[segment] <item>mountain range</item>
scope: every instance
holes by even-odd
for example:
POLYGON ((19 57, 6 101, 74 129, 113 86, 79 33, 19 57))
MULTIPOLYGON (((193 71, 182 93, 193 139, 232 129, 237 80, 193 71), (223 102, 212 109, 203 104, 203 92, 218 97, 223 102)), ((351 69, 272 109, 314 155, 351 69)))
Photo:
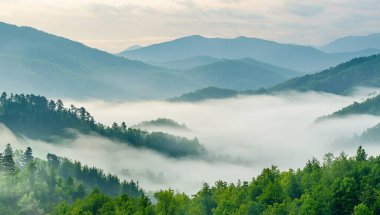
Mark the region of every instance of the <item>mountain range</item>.
MULTIPOLYGON (((199 89, 210 87, 219 88, 227 88, 238 91, 255 90, 263 87, 270 89, 277 84, 276 90, 285 81, 291 78, 303 76, 299 71, 308 72, 339 63, 358 55, 367 55, 377 50, 375 49, 346 53, 339 53, 327 54, 312 47, 306 46, 283 44, 265 40, 243 37, 233 39, 205 38, 201 36, 192 36, 150 46, 144 47, 134 47, 122 54, 135 60, 127 59, 97 49, 91 48, 77 42, 28 27, 20 27, 0 22, 0 73, 3 77, 0 81, 0 90, 16 93, 28 93, 41 94, 52 97, 115 99, 158 99, 169 98, 199 89)), ((293 82, 286 82, 284 86, 293 82)))
POLYGON ((3 23, 0 23, 0 75, 4 78, 0 79, 0 88, 9 92, 16 92, 42 94, 55 97, 88 98, 120 98, 127 99, 162 98, 181 93, 186 89, 191 90, 198 86, 170 72, 166 69, 146 64, 142 62, 122 58, 96 49, 90 48, 80 43, 56 36, 28 27, 20 27, 3 23))
POLYGON ((380 88, 380 55, 373 55, 368 57, 362 57, 354 59, 318 73, 305 75, 293 78, 269 88, 256 90, 247 90, 243 91, 220 88, 206 88, 186 93, 168 100, 175 101, 187 101, 191 102, 209 99, 217 99, 234 97, 240 95, 247 95, 267 93, 274 93, 290 91, 314 91, 345 95, 351 93, 359 87, 380 88))
POLYGON ((127 50, 118 54, 127 58, 148 62, 162 62, 173 61, 200 56, 207 56, 215 58, 237 59, 251 57, 257 60, 279 66, 307 73, 316 72, 325 69, 356 57, 367 56, 379 53, 378 49, 368 49, 355 52, 329 53, 325 53, 313 47, 300 45, 288 44, 284 44, 256 38, 240 37, 232 39, 212 38, 208 38, 198 35, 185 37, 170 41, 152 45, 131 51, 127 50))
POLYGON ((374 49, 380 50, 380 33, 369 34, 371 35, 361 36, 351 36, 340 38, 329 43, 319 48, 321 50, 328 53, 345 52, 353 52, 365 50, 374 49))

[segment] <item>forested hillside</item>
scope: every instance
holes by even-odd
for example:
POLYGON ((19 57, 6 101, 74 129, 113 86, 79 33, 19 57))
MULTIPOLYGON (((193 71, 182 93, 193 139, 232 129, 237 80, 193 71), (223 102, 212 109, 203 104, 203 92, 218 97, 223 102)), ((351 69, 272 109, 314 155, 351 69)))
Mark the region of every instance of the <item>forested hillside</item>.
POLYGON ((139 187, 137 182, 121 180, 115 175, 109 173, 105 173, 100 169, 81 164, 79 161, 74 161, 48 153, 45 160, 34 157, 32 149, 28 146, 25 151, 18 150, 13 151, 12 146, 7 144, 4 152, 0 153, 0 214, 25 214, 27 215, 52 213, 55 209, 57 204, 64 202, 68 204, 74 203, 77 199, 84 198, 94 189, 111 197, 118 196, 125 194, 132 198, 136 198, 136 201, 147 201, 143 191, 139 187))
POLYGON ((119 125, 115 122, 111 127, 96 122, 93 116, 82 107, 78 108, 72 105, 70 108, 65 108, 62 101, 58 99, 57 101, 49 100, 42 96, 18 94, 12 94, 8 97, 6 93, 3 93, 0 98, 0 122, 4 124, 15 133, 20 135, 24 135, 29 138, 40 139, 51 142, 58 142, 63 138, 73 138, 77 134, 68 129, 73 129, 83 134, 96 135, 104 137, 137 147, 151 149, 169 156, 175 157, 192 156, 200 156, 205 154, 205 150, 196 138, 192 140, 159 132, 148 132, 132 128, 128 128, 124 122, 119 125))
POLYGON ((380 55, 373 55, 373 56, 357 58, 337 66, 315 74, 298 77, 277 85, 268 89, 273 92, 291 90, 302 91, 319 91, 337 94, 346 94, 352 92, 353 88, 362 86, 369 87, 380 87, 380 55))
POLYGON ((0 210, 6 214, 153 214, 181 215, 186 214, 297 214, 380 214, 380 156, 368 157, 364 149, 360 146, 355 157, 349 157, 343 153, 336 156, 330 153, 325 154, 322 163, 314 158, 308 161, 303 168, 295 170, 281 171, 275 166, 263 169, 261 174, 249 181, 240 181, 234 184, 218 181, 212 186, 206 184, 193 196, 175 192, 170 189, 156 192, 153 199, 147 198, 135 182, 122 182, 115 176, 109 174, 105 175, 101 170, 89 167, 49 153, 46 161, 33 157, 32 149, 28 148, 24 151, 17 150, 13 152, 11 146, 7 145, 5 151, 1 154, 0 173, 0 210), (95 186, 99 189, 92 190, 95 186))
POLYGON ((377 96, 370 98, 365 101, 360 103, 356 102, 348 106, 343 108, 340 110, 335 112, 329 116, 327 117, 334 117, 351 115, 358 114, 364 114, 380 116, 380 95, 377 95, 377 96))

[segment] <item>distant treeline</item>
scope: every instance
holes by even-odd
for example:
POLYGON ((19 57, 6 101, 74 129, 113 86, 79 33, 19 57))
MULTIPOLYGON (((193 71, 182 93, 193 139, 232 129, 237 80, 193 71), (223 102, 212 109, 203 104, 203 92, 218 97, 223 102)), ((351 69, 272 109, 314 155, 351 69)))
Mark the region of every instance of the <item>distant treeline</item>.
POLYGON ((2 93, 0 100, 0 122, 3 123, 14 132, 32 138, 53 142, 62 138, 71 138, 76 134, 67 130, 72 129, 84 134, 95 134, 125 143, 133 145, 135 147, 152 149, 172 157, 196 156, 200 156, 205 153, 205 149, 199 142, 197 138, 191 140, 186 138, 175 136, 160 132, 148 132, 126 126, 125 121, 119 125, 115 122, 111 127, 96 122, 93 116, 83 107, 78 108, 72 105, 68 108, 65 108, 63 103, 59 98, 57 101, 49 100, 42 96, 18 94, 11 94, 9 97, 6 93, 2 93))
POLYGON ((135 182, 120 182, 116 175, 104 174, 102 170, 88 167, 53 154, 48 154, 46 160, 34 158, 30 147, 23 151, 18 150, 13 152, 12 147, 8 144, 0 157, 0 211, 5 214, 142 214, 192 215, 197 214, 205 215, 214 214, 335 214, 380 214, 380 157, 368 157, 364 149, 359 146, 355 157, 349 157, 343 152, 337 156, 329 153, 324 156, 322 163, 314 158, 308 161, 303 169, 291 170, 282 172, 275 166, 263 169, 262 173, 250 181, 239 182, 235 184, 218 181, 212 186, 205 184, 196 194, 191 197, 183 193, 177 193, 170 189, 160 191, 155 193, 153 199, 148 198, 135 182))

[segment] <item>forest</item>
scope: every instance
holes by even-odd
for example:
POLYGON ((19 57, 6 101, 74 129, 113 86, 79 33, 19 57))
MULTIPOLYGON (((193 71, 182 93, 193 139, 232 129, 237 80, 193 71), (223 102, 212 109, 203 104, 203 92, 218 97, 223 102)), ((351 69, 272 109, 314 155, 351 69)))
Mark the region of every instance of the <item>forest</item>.
POLYGON ((18 94, 12 94, 9 96, 4 92, 0 97, 0 121, 15 133, 21 135, 34 139, 40 139, 54 143, 65 138, 75 138, 76 133, 73 130, 82 134, 102 136, 114 140, 131 145, 138 148, 144 148, 151 149, 166 155, 173 157, 198 156, 205 155, 206 152, 204 148, 199 142, 197 138, 189 139, 160 132, 148 132, 127 126, 125 122, 119 124, 114 122, 110 127, 96 122, 93 116, 83 107, 78 108, 73 105, 66 109, 61 99, 54 101, 42 96, 18 94))
POLYGON ((253 177, 251 181, 239 181, 235 183, 227 183, 219 180, 213 185, 204 184, 196 194, 191 196, 170 189, 157 191, 151 196, 146 195, 145 191, 134 181, 122 181, 115 175, 105 173, 100 169, 83 165, 79 162, 48 153, 46 159, 34 158, 32 149, 28 147, 24 150, 13 150, 11 145, 7 144, 4 150, 0 155, 0 211, 6 214, 137 214, 158 214, 171 215, 194 214, 299 214, 380 214, 380 157, 368 156, 365 150, 361 146, 357 148, 356 156, 350 157, 343 152, 336 156, 331 153, 324 154, 323 161, 319 161, 315 158, 310 159, 303 168, 280 171, 278 167, 274 166, 263 169, 260 175, 253 177))

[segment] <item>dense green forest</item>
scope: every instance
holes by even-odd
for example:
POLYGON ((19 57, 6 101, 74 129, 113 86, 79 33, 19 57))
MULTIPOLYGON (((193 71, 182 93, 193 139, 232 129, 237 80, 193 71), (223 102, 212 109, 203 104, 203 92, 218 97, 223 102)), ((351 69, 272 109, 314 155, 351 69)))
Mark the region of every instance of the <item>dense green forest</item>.
POLYGON ((42 96, 18 94, 12 94, 8 97, 6 93, 3 93, 0 98, 0 122, 3 123, 16 134, 24 135, 30 138, 38 139, 42 139, 46 141, 54 142, 63 138, 73 138, 76 133, 69 130, 73 129, 83 134, 91 134, 101 136, 125 143, 130 144, 135 147, 152 149, 172 157, 195 156, 200 156, 206 153, 204 148, 195 137, 191 140, 186 138, 175 136, 160 132, 148 132, 126 126, 125 121, 119 125, 115 122, 111 127, 96 122, 93 116, 82 107, 78 108, 72 105, 70 108, 65 108, 62 101, 58 99, 57 101, 49 100, 42 96))
POLYGON ((281 171, 275 166, 263 169, 261 174, 249 181, 230 183, 218 181, 212 186, 205 183, 196 194, 191 196, 168 189, 159 191, 149 198, 142 191, 136 182, 120 182, 116 175, 106 174, 101 170, 94 167, 82 166, 80 162, 59 157, 53 154, 47 154, 46 160, 33 157, 32 149, 28 147, 25 151, 18 150, 14 151, 9 143, 0 157, 0 211, 4 214, 139 214, 163 214, 167 215, 198 214, 303 214, 380 214, 380 156, 368 157, 363 147, 358 147, 355 157, 349 157, 343 152, 337 156, 327 153, 321 162, 314 158, 308 161, 302 169, 281 171))
POLYGON ((66 158, 61 158, 54 154, 48 153, 45 160, 33 157, 33 150, 29 147, 24 151, 18 150, 14 151, 11 145, 7 144, 3 153, 0 153, 0 214, 45 214, 49 212, 53 212, 57 204, 64 202, 70 204, 81 198, 85 197, 90 192, 95 189, 111 197, 126 194, 132 198, 142 199, 146 198, 143 192, 139 187, 137 182, 129 181, 122 181, 115 175, 105 173, 100 169, 83 165, 78 161, 73 161, 66 158))

